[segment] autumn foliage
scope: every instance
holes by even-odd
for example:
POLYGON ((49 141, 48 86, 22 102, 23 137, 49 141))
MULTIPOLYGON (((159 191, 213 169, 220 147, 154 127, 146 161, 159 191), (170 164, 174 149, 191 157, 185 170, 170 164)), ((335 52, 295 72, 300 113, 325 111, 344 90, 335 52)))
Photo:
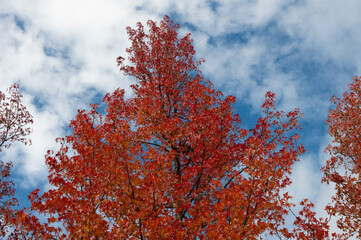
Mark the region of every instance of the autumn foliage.
POLYGON ((285 217, 293 206, 285 189, 290 183, 291 168, 304 151, 295 130, 299 129, 298 121, 300 114, 299 109, 286 113, 277 110, 275 106, 275 94, 268 92, 262 108, 264 114, 251 129, 242 129, 240 117, 234 112, 235 96, 224 97, 221 92, 215 91, 211 82, 203 78, 198 67, 204 60, 196 60, 190 33, 181 38, 177 35, 179 27, 166 17, 158 25, 153 21, 148 21, 149 31, 145 31, 143 25, 139 22, 136 29, 127 28, 131 46, 127 50, 128 58, 119 57, 117 61, 121 71, 137 80, 131 87, 135 95, 125 100, 125 90, 118 89, 104 97, 105 111, 93 104, 90 111, 80 110, 70 125, 72 135, 56 140, 62 145, 58 151, 49 151, 46 157, 46 164, 49 170, 49 182, 54 188, 41 194, 36 189, 29 197, 32 203, 31 211, 46 215, 45 222, 38 219, 29 212, 23 211, 18 214, 18 220, 14 225, 24 239, 259 239, 264 234, 277 236, 281 239, 325 239, 328 234, 327 220, 315 218, 311 203, 304 199, 302 212, 295 214, 295 229, 285 229, 285 217))
MULTIPOLYGON (((0 152, 2 152, 4 148, 9 148, 13 142, 22 142, 26 144, 30 144, 30 140, 27 139, 27 135, 32 131, 29 125, 33 123, 32 117, 20 100, 22 96, 19 91, 19 87, 16 83, 9 87, 5 93, 0 91, 0 152)), ((5 237, 9 232, 13 221, 16 221, 16 211, 12 208, 18 204, 17 200, 14 196, 15 191, 13 187, 14 183, 9 180, 11 167, 12 167, 12 161, 10 160, 6 162, 0 160, 0 236, 5 237)))
POLYGON ((32 117, 26 109, 26 107, 22 104, 21 99, 22 96, 19 91, 19 86, 17 84, 13 84, 10 88, 7 89, 6 93, 0 92, 0 152, 2 148, 9 148, 12 142, 18 141, 27 144, 31 142, 25 137, 31 133, 31 129, 28 125, 33 123, 32 117))
POLYGON ((329 128, 328 131, 333 140, 332 144, 327 147, 326 152, 330 154, 330 158, 323 169, 324 173, 323 181, 329 183, 331 182, 335 184, 336 193, 333 197, 332 202, 328 207, 328 210, 331 215, 339 217, 338 227, 344 231, 344 238, 355 236, 361 239, 361 77, 354 77, 353 81, 349 86, 349 92, 345 92, 342 98, 333 98, 332 100, 337 108, 330 110, 327 122, 329 128))

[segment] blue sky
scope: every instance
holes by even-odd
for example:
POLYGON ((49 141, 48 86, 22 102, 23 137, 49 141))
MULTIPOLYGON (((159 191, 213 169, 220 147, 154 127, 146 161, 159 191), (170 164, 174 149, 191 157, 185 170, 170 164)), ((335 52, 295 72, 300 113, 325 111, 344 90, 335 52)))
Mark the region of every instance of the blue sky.
POLYGON ((132 80, 122 75, 116 65, 116 57, 125 55, 125 49, 129 44, 125 30, 125 26, 134 26, 139 21, 145 24, 148 19, 159 21, 166 14, 181 26, 180 34, 191 32, 198 57, 207 59, 201 68, 205 77, 214 83, 216 89, 237 97, 236 109, 243 121, 245 127, 252 127, 260 113, 260 107, 268 90, 276 93, 278 106, 285 111, 298 107, 303 113, 301 139, 306 148, 306 152, 294 167, 293 184, 289 189, 297 201, 306 197, 313 201, 320 216, 325 214, 323 210, 332 193, 332 187, 320 184, 321 174, 319 170, 328 157, 322 151, 330 141, 324 123, 331 105, 329 100, 333 95, 340 96, 355 75, 360 74, 361 62, 361 21, 359 17, 360 1, 356 0, 343 1, 329 0, 263 0, 253 1, 231 0, 227 1, 195 0, 172 1, 168 0, 107 0, 103 1, 87 0, 51 0, 47 1, 3 0, 0 4, 0 90, 4 90, 16 81, 20 84, 25 103, 34 117, 33 133, 30 137, 33 143, 29 148, 16 144, 11 148, 1 153, 0 158, 14 161, 13 175, 19 199, 26 205, 27 196, 33 188, 49 189, 47 182, 47 169, 44 162, 44 155, 48 149, 58 149, 54 138, 64 136, 70 131, 66 128, 79 108, 86 108, 90 102, 99 102, 104 94, 118 87, 126 89, 128 98, 132 94, 129 88, 132 80))

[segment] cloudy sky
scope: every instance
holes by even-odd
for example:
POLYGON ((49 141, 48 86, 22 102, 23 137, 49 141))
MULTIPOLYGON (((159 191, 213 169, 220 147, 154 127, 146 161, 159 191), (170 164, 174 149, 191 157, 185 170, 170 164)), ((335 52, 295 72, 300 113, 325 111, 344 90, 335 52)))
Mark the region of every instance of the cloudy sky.
POLYGON ((332 188, 320 184, 321 174, 319 170, 327 158, 323 150, 330 140, 325 123, 332 95, 340 96, 355 75, 360 74, 361 62, 361 19, 359 15, 361 1, 355 0, 342 1, 330 0, 180 0, 99 0, 1 0, 0 5, 0 91, 4 90, 15 82, 19 83, 25 102, 35 121, 31 137, 33 144, 29 147, 15 144, 12 148, 1 153, 0 158, 14 161, 13 175, 19 200, 26 206, 27 196, 34 188, 47 189, 47 169, 44 163, 44 155, 48 149, 56 149, 55 138, 69 134, 68 125, 79 109, 86 108, 90 102, 100 102, 104 94, 118 87, 126 89, 128 98, 132 94, 129 88, 132 80, 123 76, 116 67, 116 57, 125 55, 125 49, 129 44, 125 29, 126 25, 135 27, 136 21, 144 23, 149 19, 159 21, 166 14, 181 26, 181 35, 191 31, 198 56, 207 59, 201 69, 206 77, 215 84, 216 89, 238 97, 235 107, 243 120, 245 127, 252 127, 260 113, 260 107, 268 90, 276 92, 278 106, 285 111, 299 107, 303 113, 301 139, 307 151, 294 167, 293 183, 289 190, 295 197, 295 201, 307 197, 314 201, 320 215, 324 215, 323 209, 332 194, 332 188))

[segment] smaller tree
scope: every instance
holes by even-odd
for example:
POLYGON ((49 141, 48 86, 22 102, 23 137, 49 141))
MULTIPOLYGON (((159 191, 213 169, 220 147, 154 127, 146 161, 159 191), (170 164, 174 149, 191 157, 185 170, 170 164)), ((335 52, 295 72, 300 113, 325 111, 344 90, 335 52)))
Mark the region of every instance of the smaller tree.
MULTIPOLYGON (((31 128, 27 126, 33 123, 33 118, 22 103, 21 98, 22 96, 19 91, 19 87, 16 83, 10 86, 5 93, 0 91, 0 153, 3 148, 9 148, 12 142, 18 141, 26 144, 30 144, 30 140, 25 137, 31 133, 31 128)), ((17 201, 14 197, 14 193, 13 182, 8 180, 10 176, 10 170, 12 166, 12 161, 6 162, 0 160, 0 236, 4 237, 7 234, 9 226, 14 220, 15 212, 12 208, 13 206, 17 205, 17 201)))
POLYGON ((328 212, 333 216, 339 216, 337 223, 338 227, 344 231, 343 237, 347 239, 352 236, 356 235, 361 239, 361 77, 354 77, 353 81, 349 86, 349 92, 345 92, 342 99, 333 97, 331 100, 336 105, 335 109, 330 110, 327 122, 329 128, 328 132, 333 139, 332 143, 324 150, 332 156, 327 162, 323 170, 324 174, 323 181, 329 183, 331 182, 335 184, 336 193, 332 198, 332 203, 327 208, 328 212))

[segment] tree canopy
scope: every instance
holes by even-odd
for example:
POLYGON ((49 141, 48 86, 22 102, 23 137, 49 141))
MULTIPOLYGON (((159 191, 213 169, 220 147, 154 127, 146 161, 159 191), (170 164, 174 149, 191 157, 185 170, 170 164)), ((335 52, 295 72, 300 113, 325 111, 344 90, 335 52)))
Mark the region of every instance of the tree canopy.
POLYGON ((338 227, 344 231, 344 237, 348 238, 355 235, 361 239, 361 137, 361 77, 354 77, 353 81, 349 86, 349 92, 345 92, 342 98, 333 97, 331 101, 335 104, 336 108, 330 110, 327 124, 329 127, 328 132, 333 139, 332 143, 326 148, 326 152, 330 154, 331 158, 327 161, 326 165, 323 169, 324 173, 323 181, 329 183, 331 182, 335 184, 336 194, 332 197, 332 202, 327 208, 328 212, 333 216, 339 217, 337 223, 338 227))
MULTIPOLYGON (((22 97, 19 91, 19 87, 17 84, 13 84, 4 92, 0 92, 0 152, 2 152, 4 148, 9 148, 13 142, 22 142, 26 144, 32 143, 27 137, 32 131, 28 124, 33 124, 33 118, 22 103, 21 99, 22 97)), ((14 183, 10 180, 10 172, 12 165, 12 161, 3 161, 1 158, 0 163, 0 236, 5 237, 11 230, 13 221, 17 221, 16 212, 18 212, 12 208, 18 204, 17 200, 14 196, 15 191, 13 187, 14 183)))
MULTIPOLYGON (((333 204, 327 208, 330 214, 342 216, 338 224, 347 233, 339 235, 329 233, 328 219, 317 218, 311 202, 306 199, 300 202, 302 209, 297 214, 292 211, 291 197, 285 190, 291 184, 290 177, 293 165, 305 151, 296 132, 300 129, 298 121, 301 116, 299 109, 288 112, 277 110, 274 93, 266 92, 264 103, 261 107, 263 113, 253 128, 247 129, 242 126, 240 117, 235 110, 236 98, 215 90, 212 83, 203 77, 199 67, 204 60, 197 59, 190 34, 180 37, 178 33, 179 27, 166 16, 159 24, 151 20, 147 21, 148 31, 140 22, 135 29, 127 28, 131 46, 126 50, 128 57, 118 57, 117 62, 122 72, 135 80, 131 88, 134 94, 129 98, 125 98, 125 90, 119 89, 105 95, 103 101, 106 110, 93 103, 90 111, 80 110, 69 126, 73 130, 69 136, 57 139, 61 146, 57 151, 49 150, 46 156, 46 164, 49 170, 49 181, 53 188, 41 194, 39 188, 30 194, 31 210, 24 209, 8 214, 13 231, 8 239, 260 239, 271 235, 280 239, 313 239, 346 238, 351 234, 358 232, 360 238, 359 203, 360 197, 358 128, 360 79, 356 78, 351 87, 352 93, 345 93, 343 100, 335 99, 338 108, 331 111, 328 121, 330 134, 338 144, 327 147, 332 156, 323 170, 325 174, 324 181, 336 183, 336 193, 333 204), (293 228, 286 227, 285 218, 289 214, 294 216, 293 228), (337 171, 339 165, 346 168, 346 174, 337 171), (35 214, 42 214, 46 216, 45 220, 39 220, 35 214)), ((23 124, 31 121, 28 114, 15 124, 15 129, 23 129, 23 124)), ((13 140, 23 140, 28 131, 17 132, 13 140)))

